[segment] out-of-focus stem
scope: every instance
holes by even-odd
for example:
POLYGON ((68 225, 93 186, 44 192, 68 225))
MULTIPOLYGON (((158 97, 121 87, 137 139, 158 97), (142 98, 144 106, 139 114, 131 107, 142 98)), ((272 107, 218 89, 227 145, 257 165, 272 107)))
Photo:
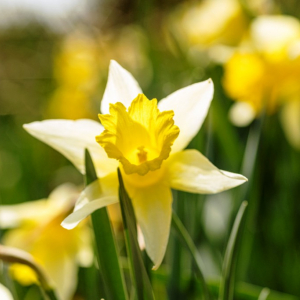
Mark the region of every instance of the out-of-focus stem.
POLYGON ((0 259, 8 263, 17 263, 26 265, 35 271, 35 272, 44 291, 50 300, 56 300, 58 299, 55 292, 53 288, 50 280, 40 265, 36 263, 33 257, 28 253, 22 250, 16 248, 0 245, 0 259))

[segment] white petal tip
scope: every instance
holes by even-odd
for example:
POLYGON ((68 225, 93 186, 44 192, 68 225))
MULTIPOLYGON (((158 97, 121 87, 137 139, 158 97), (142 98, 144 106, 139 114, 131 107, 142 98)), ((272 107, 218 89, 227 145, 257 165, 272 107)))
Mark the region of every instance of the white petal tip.
POLYGON ((69 230, 73 229, 77 226, 78 222, 69 222, 67 221, 68 217, 61 223, 61 225, 62 227, 68 230, 69 230))
POLYGON ((22 128, 23 127, 27 132, 29 130, 30 126, 31 123, 27 124, 23 124, 22 128))
POLYGON ((230 172, 222 170, 220 170, 222 174, 231 179, 237 182, 232 187, 232 188, 236 186, 238 186, 248 181, 248 179, 244 176, 243 175, 230 172))
POLYGON ((115 60, 111 59, 110 62, 110 67, 115 65, 120 66, 118 62, 115 60))

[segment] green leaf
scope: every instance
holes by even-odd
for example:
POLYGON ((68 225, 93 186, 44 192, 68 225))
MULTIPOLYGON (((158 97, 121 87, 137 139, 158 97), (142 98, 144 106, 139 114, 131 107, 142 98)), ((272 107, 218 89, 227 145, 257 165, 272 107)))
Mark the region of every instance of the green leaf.
POLYGON ((234 276, 235 266, 237 254, 237 241, 239 237, 241 230, 241 224, 246 208, 248 204, 247 201, 243 201, 240 207, 235 220, 233 226, 229 239, 226 250, 223 265, 223 272, 220 285, 219 300, 232 300, 234 293, 234 276))
MULTIPOLYGON (((100 270, 103 280, 105 289, 106 299, 113 300, 126 300, 128 299, 123 276, 121 269, 117 252, 117 248, 112 228, 108 216, 106 206, 94 212, 91 216, 97 252, 97 256, 100 270)), ((98 179, 97 178, 96 172, 90 155, 87 149, 85 150, 86 180, 86 185, 98 179)))
POLYGON ((266 300, 270 294, 270 289, 268 288, 263 288, 258 298, 258 300, 266 300))
POLYGON ((138 300, 146 299, 148 300, 155 299, 153 293, 152 288, 145 266, 143 262, 142 256, 137 239, 137 234, 136 219, 131 200, 126 192, 120 170, 118 168, 119 188, 119 193, 120 203, 122 215, 124 226, 126 245, 130 262, 132 279, 134 283, 136 291, 136 295, 138 300))
POLYGON ((209 292, 203 273, 203 269, 204 269, 202 261, 199 253, 192 239, 184 226, 180 220, 175 212, 173 210, 172 219, 172 228, 174 228, 175 229, 184 245, 186 246, 190 253, 192 257, 196 267, 196 273, 198 277, 201 284, 203 296, 203 299, 209 299, 211 298, 209 292))

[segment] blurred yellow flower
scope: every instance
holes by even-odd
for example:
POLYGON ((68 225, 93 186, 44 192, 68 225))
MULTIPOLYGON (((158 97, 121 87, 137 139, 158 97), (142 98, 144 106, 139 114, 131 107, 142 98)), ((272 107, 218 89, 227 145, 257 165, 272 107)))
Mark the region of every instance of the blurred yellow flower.
MULTIPOLYGON (((78 265, 87 266, 92 263, 93 256, 91 246, 91 238, 89 229, 85 222, 74 231, 70 232, 61 227, 60 224, 72 207, 78 195, 77 188, 70 184, 65 184, 57 188, 50 194, 48 199, 39 200, 15 205, 4 205, 0 207, 0 228, 11 228, 3 237, 3 244, 18 248, 29 252, 39 264, 43 267, 54 284, 60 297, 65 300, 71 299, 75 291, 77 284, 77 271, 78 265)), ((14 278, 24 285, 37 284, 38 280, 33 270, 27 266, 19 264, 12 264, 10 270, 14 278)))
POLYGON ((147 85, 152 75, 152 67, 146 54, 147 42, 146 36, 138 26, 129 25, 118 29, 99 34, 94 34, 92 38, 84 32, 77 31, 70 34, 65 37, 61 45, 60 49, 55 55, 53 68, 54 76, 57 86, 50 99, 45 116, 52 118, 62 118, 71 119, 88 118, 92 119, 97 117, 94 113, 96 107, 93 100, 98 98, 97 93, 104 85, 106 81, 106 71, 111 58, 116 58, 124 64, 130 66, 136 75, 143 73, 143 84, 147 85))
POLYGON ((172 32, 175 38, 177 38, 181 46, 194 51, 201 51, 205 50, 212 60, 223 61, 223 56, 226 57, 229 50, 228 47, 237 45, 242 38, 248 25, 248 21, 238 0, 205 0, 198 2, 189 2, 179 5, 170 16, 168 25, 172 32))
POLYGON ((82 33, 75 32, 66 37, 61 46, 60 50, 56 55, 54 61, 54 77, 56 80, 58 86, 50 100, 47 112, 47 116, 54 116, 58 118, 69 118, 74 119, 86 117, 92 117, 93 108, 91 104, 91 98, 95 93, 99 79, 99 62, 100 54, 96 40, 82 33))
POLYGON ((24 125, 25 129, 31 134, 59 151, 72 161, 78 169, 84 173, 84 149, 88 148, 94 161, 99 180, 91 184, 84 190, 76 203, 74 212, 64 220, 63 226, 69 229, 73 228, 83 219, 97 209, 118 202, 118 190, 117 169, 119 165, 123 175, 125 186, 132 200, 137 220, 144 237, 146 250, 149 256, 154 263, 154 268, 158 268, 162 261, 165 253, 169 235, 172 211, 172 197, 171 188, 194 193, 217 193, 238 186, 247 180, 244 176, 220 170, 215 166, 197 150, 183 150, 198 132, 207 114, 213 95, 213 84, 211 80, 197 83, 176 91, 158 103, 154 100, 149 100, 143 95, 140 87, 131 74, 120 66, 117 62, 111 61, 107 85, 101 104, 101 110, 104 115, 100 115, 103 126, 91 120, 47 120, 24 125), (96 136, 102 147, 95 140, 96 136))
MULTIPOLYGON (((233 123, 238 126, 243 126, 247 125, 265 108, 268 113, 273 113, 282 106, 290 105, 295 107, 300 99, 300 88, 299 84, 300 76, 300 22, 295 18, 288 16, 260 16, 253 21, 250 28, 249 37, 232 56, 224 66, 224 73, 223 84, 225 89, 230 97, 238 102, 232 108, 230 112, 230 117, 233 123), (295 104, 288 104, 292 102, 295 104)), ((296 143, 291 141, 299 140, 300 136, 297 137, 297 126, 300 126, 300 122, 290 108, 283 109, 282 121, 285 123, 283 127, 287 134, 288 139, 295 145, 296 143), (287 117, 288 113, 292 120, 287 117)))

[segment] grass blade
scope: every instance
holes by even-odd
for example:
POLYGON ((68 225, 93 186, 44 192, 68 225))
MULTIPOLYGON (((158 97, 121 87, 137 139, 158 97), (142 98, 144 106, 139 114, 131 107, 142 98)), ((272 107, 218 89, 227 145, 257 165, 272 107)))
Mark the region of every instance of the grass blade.
POLYGON ((203 273, 203 268, 204 270, 203 264, 201 260, 200 255, 198 251, 189 234, 180 220, 175 212, 173 210, 172 219, 172 228, 174 228, 175 229, 184 245, 186 246, 190 253, 196 266, 196 269, 197 275, 201 283, 202 288, 203 292, 203 298, 206 299, 210 299, 210 295, 209 292, 203 273))
MULTIPOLYGON (((127 300, 127 294, 117 252, 116 244, 113 232, 108 215, 106 207, 96 210, 91 216, 94 234, 95 236, 96 249, 99 266, 104 283, 106 298, 104 299, 115 300, 127 300)), ((90 155, 87 148, 85 152, 86 176, 86 183, 87 185, 96 180, 97 180, 96 172, 90 155)))
POLYGON ((125 189, 123 181, 120 170, 118 168, 119 187, 119 191, 120 203, 124 227, 126 241, 126 245, 130 261, 132 277, 136 290, 136 295, 137 299, 142 300, 142 299, 153 300, 154 296, 151 285, 145 266, 143 262, 142 256, 137 239, 137 233, 136 220, 134 212, 131 201, 125 189))
POLYGON ((270 292, 269 288, 263 288, 258 298, 258 300, 266 300, 268 297, 270 293, 270 292))
POLYGON ((248 204, 247 201, 243 201, 240 207, 235 220, 233 226, 229 239, 226 250, 223 265, 223 272, 220 285, 219 300, 232 300, 234 293, 234 270, 237 254, 237 240, 239 236, 241 229, 241 224, 246 208, 248 204))

